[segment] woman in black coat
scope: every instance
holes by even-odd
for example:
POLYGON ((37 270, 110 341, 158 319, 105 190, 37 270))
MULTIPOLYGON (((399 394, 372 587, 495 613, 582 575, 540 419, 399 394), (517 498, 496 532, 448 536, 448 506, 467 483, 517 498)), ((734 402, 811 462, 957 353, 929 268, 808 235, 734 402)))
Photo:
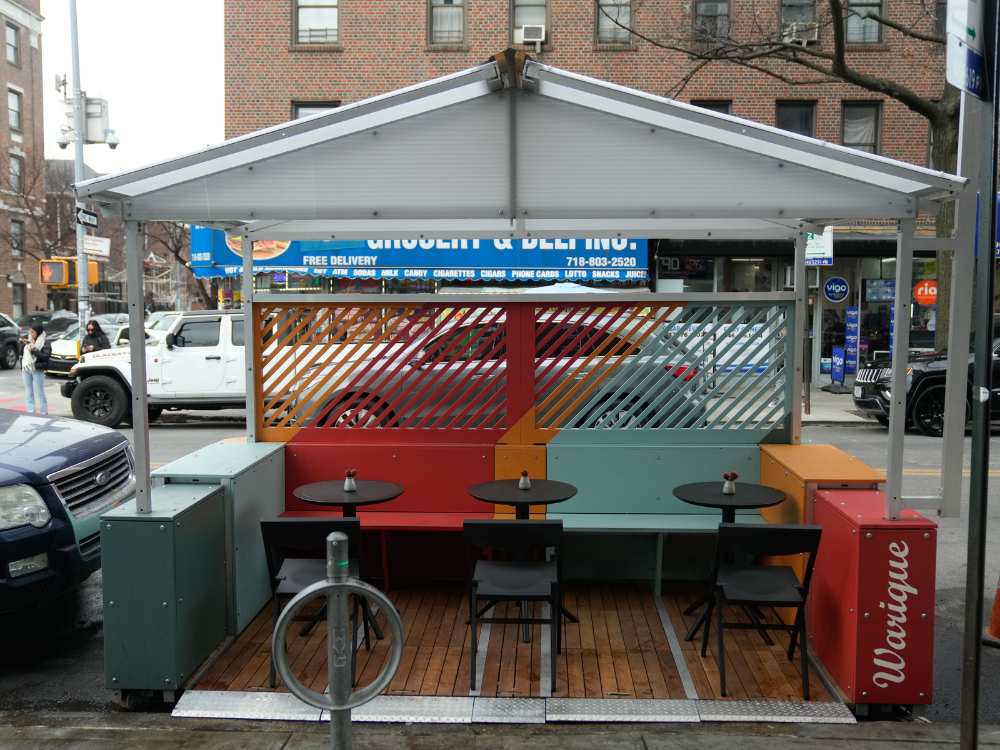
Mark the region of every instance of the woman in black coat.
POLYGON ((86 334, 81 343, 81 353, 93 352, 111 348, 108 338, 96 320, 92 320, 87 323, 86 334))

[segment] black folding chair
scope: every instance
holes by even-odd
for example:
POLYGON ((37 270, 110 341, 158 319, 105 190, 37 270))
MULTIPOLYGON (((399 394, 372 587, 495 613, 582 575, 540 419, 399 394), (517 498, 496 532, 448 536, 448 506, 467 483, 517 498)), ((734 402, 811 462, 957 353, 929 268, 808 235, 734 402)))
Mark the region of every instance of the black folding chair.
POLYGON ((701 654, 706 657, 712 609, 716 610, 716 626, 718 630, 718 644, 717 655, 722 696, 726 696, 724 644, 723 639, 724 629, 777 630, 791 633, 787 656, 791 661, 797 644, 800 648, 804 699, 809 700, 807 633, 804 611, 822 530, 821 526, 720 523, 710 597, 707 605, 701 654), (793 625, 773 624, 751 617, 751 622, 724 622, 722 612, 723 601, 752 613, 757 608, 787 607, 797 609, 793 625), (756 558, 766 556, 807 555, 804 579, 801 583, 792 567, 738 564, 730 562, 738 552, 756 558))
POLYGON ((529 625, 548 624, 551 628, 551 686, 555 689, 557 653, 561 653, 561 570, 563 525, 561 520, 465 520, 464 527, 468 568, 470 574, 469 597, 471 639, 471 689, 476 690, 477 638, 477 624, 484 623, 529 625), (531 618, 525 610, 517 617, 483 617, 485 613, 500 602, 517 602, 520 607, 523 602, 548 602, 550 618, 531 618), (521 559, 512 561, 474 560, 473 555, 476 548, 516 553, 517 557, 526 557, 529 552, 541 550, 544 558, 546 548, 555 548, 555 559, 536 561, 521 559), (486 603, 478 606, 483 599, 486 603))
MULTIPOLYGON (((360 520, 355 518, 265 518, 260 521, 273 597, 273 619, 276 627, 281 607, 281 598, 289 599, 317 581, 326 580, 326 540, 330 533, 340 531, 348 537, 349 566, 348 577, 361 579, 361 537, 360 520), (313 557, 303 557, 302 552, 313 552, 313 557), (320 557, 315 557, 316 552, 323 553, 320 557)), ((351 617, 352 675, 356 661, 358 610, 360 605, 364 627, 365 650, 370 649, 369 628, 373 630, 377 640, 381 640, 383 635, 366 600, 355 595, 353 613, 351 617)), ((316 614, 296 616, 295 620, 309 623, 300 631, 300 636, 308 635, 314 625, 327 619, 325 604, 316 614)), ((272 656, 270 670, 270 687, 275 688, 275 668, 272 656)))

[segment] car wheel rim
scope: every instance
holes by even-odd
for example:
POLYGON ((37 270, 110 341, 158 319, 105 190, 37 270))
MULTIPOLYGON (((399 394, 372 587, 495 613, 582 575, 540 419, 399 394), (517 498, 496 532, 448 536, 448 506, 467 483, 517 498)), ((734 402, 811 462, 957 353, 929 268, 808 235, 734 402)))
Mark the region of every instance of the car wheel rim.
POLYGON ((930 430, 936 432, 942 431, 944 418, 944 401, 942 397, 932 396, 924 399, 919 417, 922 424, 930 430))
POLYGON ((12 349, 8 349, 6 355, 6 362, 8 369, 12 369, 16 365, 17 361, 17 355, 16 351, 12 349))
POLYGON ((110 393, 103 389, 99 388, 93 388, 86 396, 84 400, 84 406, 87 413, 96 418, 104 418, 110 413, 114 403, 113 399, 110 393))
POLYGON ((360 405, 356 403, 351 406, 343 410, 333 423, 332 427, 368 427, 377 426, 379 416, 386 410, 384 404, 379 410, 373 410, 366 407, 360 409, 356 408, 360 405))

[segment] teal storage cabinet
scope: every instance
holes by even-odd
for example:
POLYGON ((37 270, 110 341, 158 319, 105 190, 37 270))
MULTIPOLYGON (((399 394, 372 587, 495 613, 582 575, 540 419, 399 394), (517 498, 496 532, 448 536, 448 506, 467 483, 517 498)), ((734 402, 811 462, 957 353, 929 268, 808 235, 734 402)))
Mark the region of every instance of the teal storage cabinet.
POLYGON ((102 549, 106 687, 113 690, 176 690, 225 637, 226 624, 224 547, 225 535, 223 494, 220 486, 175 486, 156 487, 152 493, 152 514, 137 514, 135 499, 102 515, 100 523, 102 549))
POLYGON ((263 517, 276 517, 285 510, 284 445, 271 443, 218 442, 183 457, 153 472, 154 481, 168 486, 211 485, 221 486, 223 492, 225 519, 226 600, 227 632, 234 635, 243 631, 272 597, 259 521, 263 517))

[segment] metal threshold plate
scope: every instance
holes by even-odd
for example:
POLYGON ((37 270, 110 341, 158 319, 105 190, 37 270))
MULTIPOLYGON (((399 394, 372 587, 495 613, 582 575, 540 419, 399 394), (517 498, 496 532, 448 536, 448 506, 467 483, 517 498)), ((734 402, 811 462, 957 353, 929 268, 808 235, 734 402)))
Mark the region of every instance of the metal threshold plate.
POLYGON ((289 693, 234 691, 211 691, 189 690, 183 693, 172 712, 172 717, 296 721, 320 721, 320 710, 305 703, 289 693))
POLYGON ((696 703, 701 720, 707 722, 757 722, 780 723, 856 724, 856 719, 843 703, 807 703, 772 701, 725 701, 703 700, 696 703))
POLYGON ((527 724, 543 724, 546 720, 546 700, 539 698, 505 698, 475 697, 472 718, 473 723, 504 723, 527 724))
MULTIPOLYGON (((368 703, 352 710, 352 721, 356 722, 468 724, 472 722, 473 708, 473 697, 400 696, 390 696, 380 695, 368 703)), ((320 721, 329 721, 329 712, 323 711, 320 721)))
POLYGON ((595 699, 577 698, 546 699, 546 722, 700 722, 697 700, 635 699, 618 700, 599 698, 595 699))

